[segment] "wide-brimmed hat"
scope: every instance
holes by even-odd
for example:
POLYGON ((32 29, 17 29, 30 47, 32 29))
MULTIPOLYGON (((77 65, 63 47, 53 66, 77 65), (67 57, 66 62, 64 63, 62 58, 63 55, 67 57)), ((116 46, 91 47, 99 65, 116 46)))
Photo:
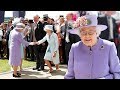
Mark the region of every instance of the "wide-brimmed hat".
POLYGON ((53 31, 53 25, 45 25, 44 30, 45 31, 49 30, 53 31))
POLYGON ((18 23, 18 25, 17 23, 15 29, 24 29, 25 27, 26 26, 22 23, 18 23))
POLYGON ((98 23, 97 16, 95 15, 87 15, 80 17, 76 20, 76 24, 77 24, 75 29, 69 30, 67 31, 73 34, 78 34, 79 32, 77 31, 81 30, 81 28, 93 26, 97 27, 98 30, 102 31, 107 29, 107 26, 105 25, 99 25, 98 23))

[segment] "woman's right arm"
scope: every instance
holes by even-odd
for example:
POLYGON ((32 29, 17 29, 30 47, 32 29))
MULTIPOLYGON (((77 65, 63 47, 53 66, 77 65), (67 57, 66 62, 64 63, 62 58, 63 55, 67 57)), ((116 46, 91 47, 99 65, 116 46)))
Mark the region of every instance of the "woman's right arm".
POLYGON ((37 42, 38 45, 41 44, 47 40, 47 39, 46 35, 45 37, 37 42))
POLYGON ((73 43, 70 51, 69 56, 68 69, 64 77, 64 79, 74 79, 75 78, 74 73, 74 45, 73 43))

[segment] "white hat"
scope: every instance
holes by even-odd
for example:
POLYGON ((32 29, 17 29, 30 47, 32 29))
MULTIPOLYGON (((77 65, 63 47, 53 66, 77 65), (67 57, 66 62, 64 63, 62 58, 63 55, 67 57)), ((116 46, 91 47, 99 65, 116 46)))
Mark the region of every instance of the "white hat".
POLYGON ((20 23, 20 18, 14 18, 14 21, 12 22, 13 26, 16 26, 16 24, 20 23))
POLYGON ((17 23, 15 29, 24 29, 25 27, 26 26, 22 23, 18 23, 18 25, 17 23))
POLYGON ((53 31, 53 25, 45 25, 44 30, 45 31, 49 30, 53 31))

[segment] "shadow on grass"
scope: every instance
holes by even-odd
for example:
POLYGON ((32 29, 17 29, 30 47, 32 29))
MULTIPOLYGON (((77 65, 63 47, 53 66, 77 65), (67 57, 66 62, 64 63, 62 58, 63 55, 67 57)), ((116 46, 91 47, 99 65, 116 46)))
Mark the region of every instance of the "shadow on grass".
POLYGON ((22 79, 46 79, 42 77, 40 78, 39 75, 44 75, 39 72, 27 71, 22 71, 22 74, 20 78, 22 79))

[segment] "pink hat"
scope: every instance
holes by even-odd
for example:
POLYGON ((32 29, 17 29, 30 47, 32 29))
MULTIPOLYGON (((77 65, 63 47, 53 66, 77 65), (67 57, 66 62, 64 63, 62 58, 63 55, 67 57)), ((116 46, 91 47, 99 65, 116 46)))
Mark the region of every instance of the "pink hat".
POLYGON ((76 21, 77 17, 76 14, 73 14, 72 20, 75 21, 76 21))
POLYGON ((80 30, 80 28, 86 27, 95 26, 100 30, 102 31, 107 29, 107 26, 105 25, 98 25, 98 23, 97 16, 95 15, 84 15, 86 16, 79 17, 76 21, 76 26, 75 24, 76 28, 72 30, 69 30, 67 31, 73 34, 78 34, 78 30, 80 30))

